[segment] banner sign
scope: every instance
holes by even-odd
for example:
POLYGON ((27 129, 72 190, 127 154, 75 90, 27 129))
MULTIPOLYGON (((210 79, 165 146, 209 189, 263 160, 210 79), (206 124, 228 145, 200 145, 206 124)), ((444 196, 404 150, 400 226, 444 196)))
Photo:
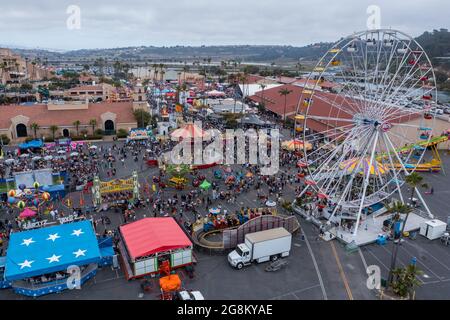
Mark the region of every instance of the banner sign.
POLYGON ((101 182, 100 185, 100 194, 111 193, 126 191, 130 191, 133 190, 133 179, 131 178, 126 180, 118 179, 107 182, 101 182))
POLYGON ((141 139, 147 139, 152 136, 152 133, 146 129, 131 129, 129 133, 129 134, 128 138, 132 140, 141 139))

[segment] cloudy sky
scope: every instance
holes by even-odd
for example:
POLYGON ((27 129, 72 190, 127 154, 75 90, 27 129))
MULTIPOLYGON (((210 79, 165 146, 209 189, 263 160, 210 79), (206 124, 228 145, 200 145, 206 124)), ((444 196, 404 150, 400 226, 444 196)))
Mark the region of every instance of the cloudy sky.
POLYGON ((48 48, 66 50, 84 48, 96 48, 150 45, 160 46, 167 45, 274 44, 303 45, 323 41, 334 41, 353 32, 367 29, 367 8, 371 5, 378 5, 381 10, 381 27, 398 29, 414 36, 420 35, 423 31, 450 27, 448 15, 450 11, 450 0, 340 0, 336 1, 320 0, 169 0, 162 1, 150 0, 18 0, 11 1, 0 0, 0 45, 48 48), (70 30, 67 26, 67 21, 70 17, 66 10, 72 5, 79 6, 81 20, 80 29, 70 30))

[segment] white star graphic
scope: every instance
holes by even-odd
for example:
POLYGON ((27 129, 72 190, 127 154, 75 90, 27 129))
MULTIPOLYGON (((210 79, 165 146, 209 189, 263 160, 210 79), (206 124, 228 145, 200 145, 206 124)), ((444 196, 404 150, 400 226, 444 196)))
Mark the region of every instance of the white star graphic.
POLYGON ((28 238, 30 239, 23 239, 23 243, 22 241, 21 245, 26 245, 28 247, 30 244, 36 242, 31 239, 33 238, 28 238))
POLYGON ((31 268, 31 264, 35 261, 30 261, 26 260, 22 263, 20 263, 18 264, 22 267, 19 269, 22 269, 26 267, 31 268))
POLYGON ((48 258, 45 259, 49 260, 49 263, 55 262, 59 262, 59 260, 61 257, 61 255, 57 256, 54 253, 53 256, 52 256, 48 258))
POLYGON ((72 253, 76 256, 74 257, 77 258, 80 256, 85 256, 85 252, 88 250, 83 250, 79 249, 78 251, 72 253))
POLYGON ((51 234, 48 236, 50 237, 45 240, 52 240, 53 242, 58 238, 59 238, 61 237, 57 234, 59 233, 54 233, 56 234, 51 234))
POLYGON ((70 235, 74 235, 78 237, 79 236, 85 232, 82 232, 82 229, 77 229, 79 230, 73 230, 73 233, 70 235))

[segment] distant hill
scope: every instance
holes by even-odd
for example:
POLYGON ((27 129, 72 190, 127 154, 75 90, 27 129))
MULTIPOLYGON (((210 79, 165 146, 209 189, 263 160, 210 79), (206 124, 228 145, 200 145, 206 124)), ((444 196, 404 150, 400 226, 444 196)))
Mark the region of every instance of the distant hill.
POLYGON ((318 43, 302 47, 286 46, 264 45, 208 46, 199 46, 201 47, 187 46, 157 47, 151 46, 133 47, 102 49, 85 49, 70 51, 64 53, 49 51, 38 49, 14 49, 20 54, 31 57, 40 57, 41 59, 56 60, 90 60, 108 57, 109 60, 122 60, 137 61, 160 60, 172 61, 199 60, 210 58, 214 61, 227 60, 231 59, 246 62, 264 62, 268 63, 280 61, 297 62, 301 59, 311 60, 315 60, 324 54, 331 45, 331 43, 318 43))
MULTIPOLYGON (((79 61, 92 61, 99 58, 108 58, 108 60, 143 61, 151 63, 156 61, 169 62, 180 62, 196 60, 202 62, 202 59, 210 58, 214 61, 229 60, 238 60, 244 62, 270 63, 275 62, 298 62, 299 60, 316 61, 329 49, 332 43, 316 43, 304 47, 267 45, 239 45, 217 46, 165 46, 161 47, 149 46, 115 48, 103 49, 84 49, 65 52, 59 52, 40 49, 33 49, 19 48, 14 50, 20 54, 33 58, 38 57, 52 61, 68 60, 79 61)), ((433 64, 445 70, 450 70, 450 33, 446 28, 424 33, 416 39, 423 47, 433 61, 433 64)))
POLYGON ((421 44, 428 55, 432 61, 434 66, 444 68, 442 69, 450 70, 450 32, 446 29, 442 29, 438 30, 434 30, 431 32, 426 32, 420 36, 415 39, 421 44))

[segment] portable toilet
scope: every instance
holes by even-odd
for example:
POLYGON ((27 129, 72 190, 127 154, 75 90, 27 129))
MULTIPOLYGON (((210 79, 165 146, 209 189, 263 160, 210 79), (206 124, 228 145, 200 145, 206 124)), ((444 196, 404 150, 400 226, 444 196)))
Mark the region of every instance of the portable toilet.
POLYGON ((420 230, 420 234, 431 240, 433 240, 441 238, 442 236, 446 231, 447 225, 445 222, 435 219, 434 220, 426 221, 421 224, 420 230))

